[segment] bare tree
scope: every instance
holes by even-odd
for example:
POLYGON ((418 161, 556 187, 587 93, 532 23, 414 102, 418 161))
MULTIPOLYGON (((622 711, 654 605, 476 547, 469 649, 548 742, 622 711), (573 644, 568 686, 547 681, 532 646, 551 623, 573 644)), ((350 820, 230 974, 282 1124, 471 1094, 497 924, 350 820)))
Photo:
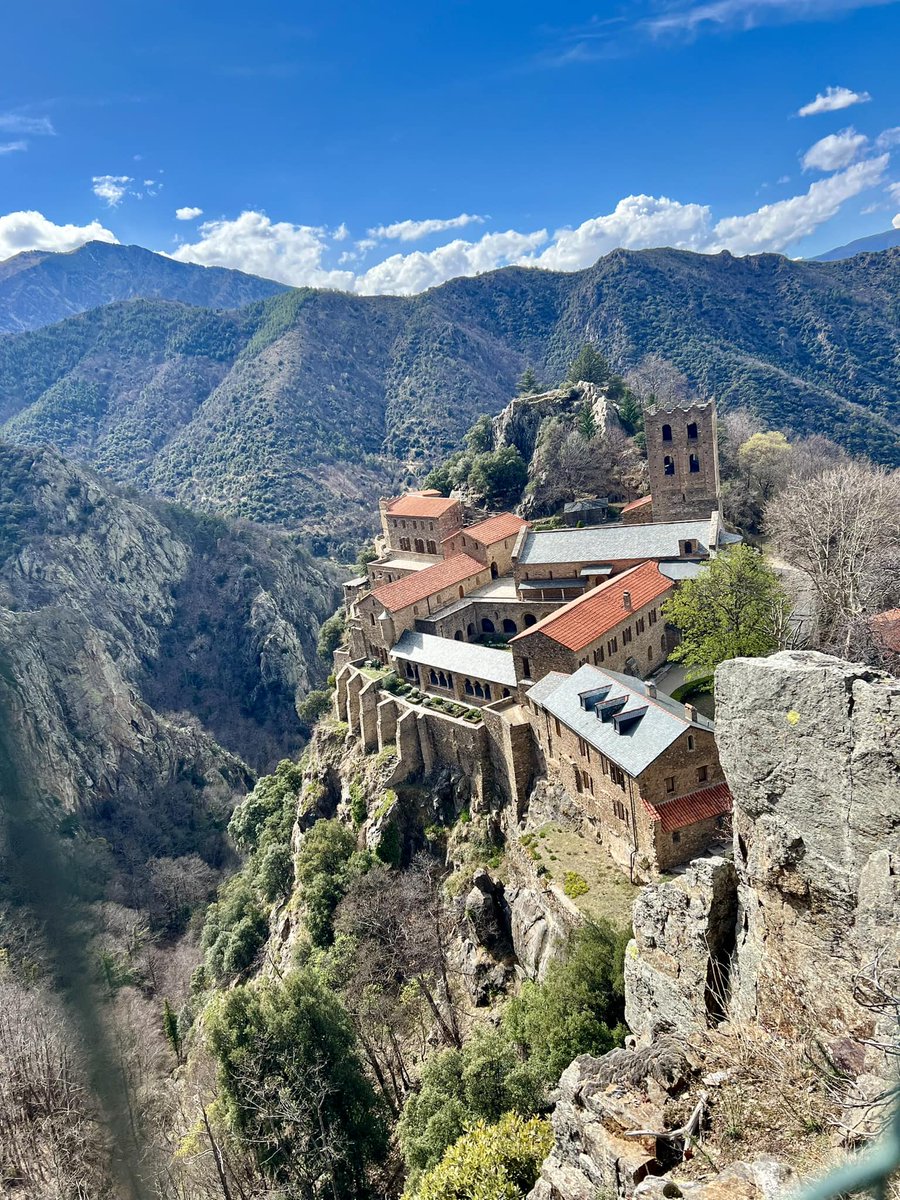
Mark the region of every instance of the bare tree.
POLYGON ((820 648, 848 656, 865 651, 872 641, 872 616, 897 603, 900 586, 900 474, 855 461, 829 470, 814 479, 792 479, 784 490, 766 507, 766 523, 780 555, 794 568, 807 575, 815 596, 817 612, 817 641, 820 648))
POLYGON ((669 360, 656 353, 652 353, 645 356, 638 365, 626 374, 625 379, 628 386, 642 402, 647 403, 653 400, 664 405, 688 402, 692 397, 692 389, 686 376, 669 360))

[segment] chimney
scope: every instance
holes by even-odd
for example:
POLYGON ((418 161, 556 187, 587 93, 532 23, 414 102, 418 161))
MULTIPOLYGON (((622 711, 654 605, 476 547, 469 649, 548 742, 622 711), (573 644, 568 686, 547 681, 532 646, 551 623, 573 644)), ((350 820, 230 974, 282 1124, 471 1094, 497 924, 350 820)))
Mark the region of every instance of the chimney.
POLYGON ((627 590, 623 592, 622 600, 624 609, 627 611, 632 611, 632 600, 630 591, 627 590))
POLYGON ((697 709, 693 704, 687 703, 684 706, 686 718, 691 722, 695 722, 697 718, 697 709))
POLYGON ((657 686, 655 682, 651 681, 645 681, 645 693, 648 697, 656 699, 657 695, 657 686))

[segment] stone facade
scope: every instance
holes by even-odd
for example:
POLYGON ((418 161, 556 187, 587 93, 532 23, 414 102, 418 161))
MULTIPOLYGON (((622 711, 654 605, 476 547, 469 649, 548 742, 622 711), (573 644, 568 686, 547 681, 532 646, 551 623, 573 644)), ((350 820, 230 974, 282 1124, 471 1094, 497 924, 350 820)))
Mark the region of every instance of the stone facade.
POLYGON ((711 400, 690 405, 667 407, 650 405, 643 410, 654 521, 662 522, 705 517, 720 507, 720 495, 715 401, 711 400))
POLYGON ((651 674, 666 661, 671 647, 661 612, 661 605, 667 597, 663 597, 639 609, 594 639, 580 651, 573 651, 541 630, 526 632, 511 643, 518 680, 537 681, 552 670, 570 674, 586 663, 642 677, 651 674))
POLYGON ((442 557, 441 543, 463 525, 463 512, 458 501, 444 501, 435 493, 408 493, 398 499, 381 501, 380 512, 384 541, 387 548, 395 552, 419 554, 442 557))
POLYGON ((513 637, 519 632, 526 629, 559 607, 559 602, 527 602, 490 596, 469 595, 463 600, 451 606, 445 611, 417 620, 416 627, 419 631, 459 640, 474 641, 483 635, 495 635, 513 637))
POLYGON ((444 553, 447 557, 459 553, 466 553, 490 566, 495 577, 503 576, 510 573, 512 564, 512 554, 518 535, 518 530, 499 540, 486 545, 477 538, 470 535, 464 526, 448 538, 444 545, 444 553))
POLYGON ((546 765, 577 803, 595 834, 614 860, 635 879, 650 879, 656 873, 688 860, 707 847, 716 834, 719 822, 713 818, 666 833, 647 804, 658 808, 702 788, 724 781, 713 733, 696 727, 686 728, 684 733, 638 776, 632 776, 580 738, 577 733, 530 700, 525 704, 546 765))

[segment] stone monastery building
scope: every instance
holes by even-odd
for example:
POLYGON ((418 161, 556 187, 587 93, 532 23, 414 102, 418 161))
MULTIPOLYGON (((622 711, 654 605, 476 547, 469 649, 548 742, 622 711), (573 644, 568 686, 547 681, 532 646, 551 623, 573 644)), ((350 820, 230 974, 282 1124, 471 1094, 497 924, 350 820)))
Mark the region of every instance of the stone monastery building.
POLYGON ((479 515, 434 491, 413 492, 380 502, 381 534, 366 572, 343 586, 350 648, 336 653, 337 711, 368 749, 397 748, 396 781, 451 766, 468 776, 476 793, 503 792, 515 805, 524 805, 536 780, 546 775, 562 786, 614 860, 638 880, 698 855, 720 832, 730 810, 730 796, 718 760, 711 721, 659 691, 650 677, 664 665, 679 635, 665 620, 663 606, 684 580, 696 576, 721 549, 739 539, 725 530, 720 518, 714 402, 645 413, 652 494, 623 508, 621 519, 583 528, 535 529, 514 513, 479 515))

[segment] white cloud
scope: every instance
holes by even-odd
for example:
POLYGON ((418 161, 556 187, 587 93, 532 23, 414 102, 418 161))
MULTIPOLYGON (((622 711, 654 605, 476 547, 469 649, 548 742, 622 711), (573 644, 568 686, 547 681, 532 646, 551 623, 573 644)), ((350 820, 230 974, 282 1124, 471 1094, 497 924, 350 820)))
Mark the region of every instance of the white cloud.
POLYGON ((355 290, 363 294, 413 294, 458 276, 470 276, 522 261, 523 257, 547 241, 547 230, 541 230, 526 234, 510 231, 487 234, 474 243, 458 239, 428 252, 415 251, 405 255, 394 254, 356 278, 355 290))
POLYGON ((346 240, 350 235, 350 231, 346 223, 343 222, 333 230, 331 234, 332 239, 336 242, 341 242, 346 240))
POLYGON ((806 237, 835 215, 846 201, 881 182, 889 162, 887 154, 852 165, 844 170, 812 184, 806 193, 765 206, 745 216, 724 218, 715 225, 712 249, 727 249, 738 255, 770 251, 781 251, 801 238, 806 237))
POLYGON ((193 220, 203 215, 203 208, 186 206, 176 209, 175 214, 176 219, 180 221, 188 221, 193 220))
POLYGON ((4 155, 27 150, 28 144, 26 140, 17 140, 17 141, 5 143, 0 143, 0 155, 4 155))
POLYGON ((881 132, 875 140, 876 147, 880 149, 886 149, 894 146, 900 144, 900 126, 887 129, 881 132))
POLYGON ((800 238, 805 237, 838 212, 844 201, 879 183, 887 167, 888 155, 856 164, 828 178, 814 182, 805 194, 768 204, 749 214, 723 218, 713 223, 710 206, 642 195, 625 197, 610 214, 590 219, 575 229, 557 231, 551 245, 539 255, 528 260, 540 266, 571 271, 590 265, 601 255, 617 247, 636 249, 663 245, 699 252, 715 252, 725 249, 739 255, 770 251, 781 251, 800 238))
POLYGON ((812 145, 803 156, 801 162, 804 171, 816 170, 823 172, 830 172, 844 168, 856 160, 868 143, 868 138, 851 127, 837 133, 827 135, 812 145))
POLYGON ((116 236, 97 221, 81 226, 71 224, 57 225, 38 211, 19 211, 0 216, 0 260, 27 250, 71 251, 91 240, 118 243, 116 236))
POLYGON ((0 130, 8 133, 39 136, 44 135, 55 135, 55 130, 49 119, 45 117, 32 117, 10 112, 0 114, 0 130))
POLYGON ((170 256, 174 259, 208 265, 219 265, 238 269, 289 284, 352 289, 354 280, 352 272, 324 268, 321 262, 328 246, 327 233, 323 228, 297 225, 287 222, 273 222, 262 212, 245 211, 237 219, 208 221, 199 226, 199 241, 182 245, 170 256))
POLYGON ((130 189, 128 185, 132 182, 131 177, 123 175, 100 175, 92 177, 92 191, 98 198, 102 199, 111 207, 118 205, 130 189))
POLYGON ((892 223, 892 227, 896 229, 900 229, 900 212, 893 217, 892 223))
POLYGON ((381 225, 367 230, 369 239, 412 241, 453 229, 465 227, 471 224, 484 224, 485 216, 463 213, 458 216, 446 219, 433 218, 415 221, 409 219, 388 225, 381 225))
POLYGON ((842 86, 826 87, 825 93, 818 93, 814 100, 803 106, 799 109, 797 115, 803 117, 838 111, 857 104, 871 101, 871 95, 867 92, 857 92, 842 86))
POLYGON ((897 0, 708 0, 702 3, 685 2, 681 0, 670 0, 661 14, 645 19, 641 24, 655 36, 671 34, 694 35, 709 29, 735 29, 750 30, 766 24, 833 19, 858 9, 892 4, 897 0))

